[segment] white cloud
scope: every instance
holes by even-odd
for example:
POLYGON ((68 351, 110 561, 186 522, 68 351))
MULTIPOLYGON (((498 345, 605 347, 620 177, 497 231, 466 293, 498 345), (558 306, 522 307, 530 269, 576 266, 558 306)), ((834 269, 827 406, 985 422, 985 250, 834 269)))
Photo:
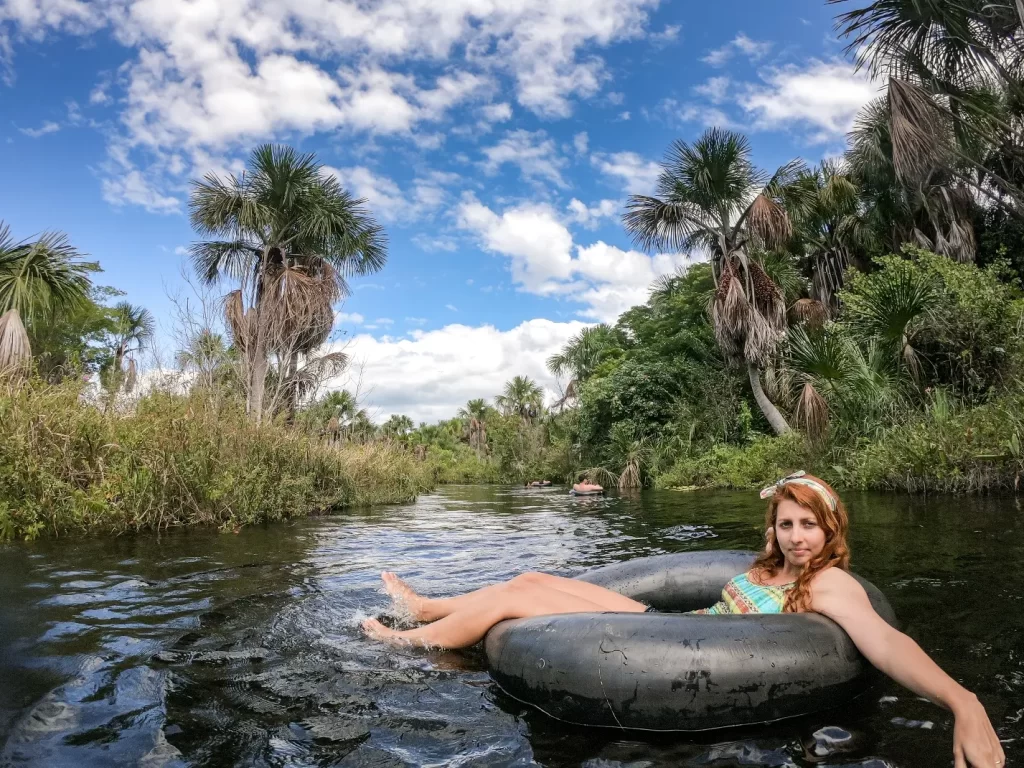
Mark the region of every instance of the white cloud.
MULTIPOLYGON (((37 39, 53 32, 87 34, 102 29, 134 52, 115 78, 96 87, 90 99, 95 103, 119 103, 121 132, 117 139, 131 148, 132 166, 144 168, 148 181, 164 191, 182 183, 159 158, 167 152, 185 152, 195 164, 195 153, 229 154, 260 139, 341 130, 398 136, 438 146, 444 132, 421 129, 448 118, 454 106, 475 102, 489 103, 497 90, 510 84, 519 104, 543 117, 568 117, 576 100, 594 96, 608 77, 598 50, 614 43, 644 36, 648 13, 660 0, 513 0, 499 3, 488 0, 304 0, 292 3, 270 0, 19 0, 0 3, 0 22, 9 40, 37 39)), ((500 119, 510 110, 491 104, 490 117, 500 119)))
POLYGON ((352 370, 330 384, 331 388, 354 387, 357 378, 366 395, 367 407, 378 422, 396 413, 406 413, 416 421, 433 421, 453 417, 458 409, 474 398, 492 399, 514 375, 527 375, 546 388, 549 403, 556 396, 557 384, 546 367, 546 359, 559 351, 567 340, 587 325, 578 321, 561 323, 545 319, 533 319, 505 332, 489 325, 476 327, 454 324, 432 331, 413 331, 407 339, 378 338, 361 333, 346 344, 345 351, 353 362, 352 370))
POLYGON ((442 236, 430 236, 422 233, 416 235, 412 238, 412 242, 421 249, 428 252, 437 252, 439 251, 452 252, 456 251, 458 247, 455 241, 450 238, 442 236))
POLYGON ((485 120, 489 122, 503 122, 509 120, 512 116, 513 112, 510 104, 504 102, 500 103, 485 105, 481 110, 485 120))
POLYGON ((706 127, 713 127, 743 129, 749 127, 737 125, 722 109, 701 104, 693 103, 678 104, 673 100, 667 99, 658 108, 672 119, 684 122, 694 122, 706 127))
POLYGON ((593 164, 601 173, 616 178, 622 185, 625 191, 630 194, 653 194, 660 174, 660 168, 657 163, 646 160, 634 152, 621 152, 612 154, 595 153, 591 158, 593 164))
POLYGON ((458 212, 459 226, 475 233, 484 249, 509 257, 513 283, 527 292, 543 296, 567 298, 585 305, 578 313, 583 318, 613 322, 621 312, 646 300, 649 286, 658 276, 671 272, 688 261, 685 255, 679 254, 660 254, 650 257, 637 251, 626 251, 599 241, 588 246, 576 245, 568 229, 555 210, 548 205, 522 204, 504 211, 500 215, 470 196, 466 196, 458 212))
POLYGON ((390 326, 394 324, 394 320, 386 317, 376 318, 373 322, 379 326, 390 326))
POLYGON ((58 123, 51 121, 45 121, 39 128, 31 129, 19 129, 21 133, 32 138, 39 138, 45 135, 57 132, 61 127, 58 123))
POLYGON ((623 111, 618 115, 618 120, 623 121, 629 121, 631 118, 631 111, 623 111))
POLYGON ((445 304, 445 308, 453 312, 458 312, 458 308, 452 304, 445 304))
POLYGON ((521 129, 509 132, 498 144, 481 150, 487 159, 482 164, 486 173, 496 174, 503 164, 509 163, 517 165, 523 177, 530 180, 547 180, 561 187, 567 186, 559 171, 566 166, 566 160, 559 155, 554 141, 542 130, 533 132, 521 129))
POLYGON ((424 325, 428 322, 427 318, 417 317, 408 317, 404 317, 406 322, 412 325, 416 325, 420 326, 424 325))
POLYGON ((589 144, 589 138, 587 132, 579 132, 573 136, 573 145, 576 153, 582 155, 587 153, 589 144))
POLYGON ((717 67, 724 66, 738 52, 743 54, 753 61, 759 60, 769 53, 773 45, 770 41, 754 41, 741 31, 733 40, 719 48, 711 51, 702 59, 707 64, 717 67))
POLYGON ((694 88, 695 92, 706 97, 714 104, 719 104, 725 101, 731 81, 729 77, 725 76, 710 77, 706 82, 694 88))
POLYGON ((590 229, 596 228, 604 218, 611 218, 617 213, 619 205, 615 200, 604 199, 592 206, 588 206, 574 197, 567 206, 571 221, 590 229))
POLYGON ((666 25, 664 29, 660 32, 651 34, 650 37, 656 44, 664 44, 675 41, 678 37, 681 29, 681 25, 666 25))
POLYGON ((439 208, 448 196, 440 184, 445 182, 447 174, 431 174, 426 177, 414 179, 410 185, 411 197, 407 197, 397 183, 389 177, 374 172, 363 166, 340 168, 325 166, 322 172, 335 176, 342 185, 357 197, 365 200, 371 212, 385 221, 404 223, 413 222, 439 208))
POLYGON ((104 200, 116 207, 127 205, 138 205, 151 212, 167 214, 179 211, 181 206, 180 200, 172 196, 165 195, 147 179, 145 175, 137 169, 131 169, 119 175, 103 179, 101 185, 101 192, 104 200))
POLYGON ((360 325, 364 324, 365 318, 362 314, 358 313, 336 312, 334 317, 335 325, 343 324, 360 325))
POLYGON ((757 119, 757 128, 770 129, 793 125, 801 125, 812 129, 811 140, 820 144, 841 137, 851 129, 860 108, 878 95, 878 86, 870 81, 865 73, 856 72, 853 65, 842 61, 827 62, 813 60, 804 67, 792 66, 769 70, 761 74, 765 86, 750 86, 739 98, 740 105, 757 119))

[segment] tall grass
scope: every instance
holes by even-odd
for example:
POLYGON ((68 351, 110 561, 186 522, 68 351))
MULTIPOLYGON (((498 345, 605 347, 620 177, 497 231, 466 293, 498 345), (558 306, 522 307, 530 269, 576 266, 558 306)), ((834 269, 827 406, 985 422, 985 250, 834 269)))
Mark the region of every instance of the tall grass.
POLYGON ((200 394, 186 396, 158 393, 143 397, 131 414, 120 415, 80 403, 78 388, 73 382, 55 386, 35 380, 0 388, 0 540, 91 532, 118 533, 202 525, 232 530, 246 525, 332 511, 348 506, 409 501, 433 483, 428 471, 408 454, 387 444, 330 448, 281 424, 254 424, 234 402, 213 405, 200 394))

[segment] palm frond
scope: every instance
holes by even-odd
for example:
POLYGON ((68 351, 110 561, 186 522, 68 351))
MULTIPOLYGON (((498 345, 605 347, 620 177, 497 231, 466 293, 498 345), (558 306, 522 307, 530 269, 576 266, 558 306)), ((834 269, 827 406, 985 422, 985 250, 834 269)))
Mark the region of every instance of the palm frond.
MULTIPOLYGON (((0 376, 9 375, 23 371, 27 368, 31 361, 32 354, 28 335, 17 310, 11 308, 0 316, 0 376)), ((2 241, 3 232, 0 232, 0 241, 2 241)))

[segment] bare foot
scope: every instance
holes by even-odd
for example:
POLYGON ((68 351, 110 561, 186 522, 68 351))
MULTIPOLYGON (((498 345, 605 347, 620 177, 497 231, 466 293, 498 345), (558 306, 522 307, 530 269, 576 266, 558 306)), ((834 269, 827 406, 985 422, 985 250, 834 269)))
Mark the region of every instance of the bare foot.
POLYGON ((389 628, 376 619, 367 619, 362 622, 362 627, 366 635, 372 639, 396 645, 408 644, 408 641, 401 637, 401 633, 389 628))
POLYGON ((416 621, 422 621, 424 617, 425 599, 417 594, 413 589, 394 573, 385 571, 381 576, 385 590, 397 606, 405 611, 416 621))

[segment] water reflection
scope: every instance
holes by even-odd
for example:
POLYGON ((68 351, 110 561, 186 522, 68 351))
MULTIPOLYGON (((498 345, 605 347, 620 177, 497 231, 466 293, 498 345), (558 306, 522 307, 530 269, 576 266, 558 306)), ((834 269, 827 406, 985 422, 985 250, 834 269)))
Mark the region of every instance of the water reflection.
MULTIPOLYGON (((951 721, 947 714, 890 683, 842 710, 758 729, 691 736, 640 735, 565 726, 506 698, 491 684, 480 651, 427 653, 386 651, 360 637, 358 623, 388 606, 376 576, 383 567, 398 571, 420 590, 437 595, 475 587, 531 569, 565 574, 625 558, 685 550, 758 546, 762 504, 749 494, 648 493, 627 498, 570 499, 562 490, 464 487, 425 496, 417 504, 286 524, 229 535, 209 533, 9 546, 0 551, 0 765, 109 765, 580 766, 928 766, 949 764, 951 721)), ((1021 514, 1012 500, 933 500, 864 496, 852 498, 854 567, 886 591, 909 632, 957 678, 978 692, 988 706, 1010 758, 1021 759, 1024 629, 1021 514)))

